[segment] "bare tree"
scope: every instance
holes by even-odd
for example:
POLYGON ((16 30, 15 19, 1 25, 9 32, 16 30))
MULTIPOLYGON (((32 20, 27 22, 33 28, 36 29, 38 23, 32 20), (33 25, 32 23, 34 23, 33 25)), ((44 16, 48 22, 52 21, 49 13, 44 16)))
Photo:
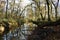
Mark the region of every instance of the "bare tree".
POLYGON ((55 8, 55 13, 56 13, 55 15, 56 21, 58 16, 57 17, 58 14, 57 7, 58 9, 59 0, 57 0, 56 5, 52 0, 52 3, 55 8))
POLYGON ((38 12, 41 16, 42 20, 44 20, 43 15, 40 11, 41 11, 40 6, 40 0, 31 0, 34 1, 36 6, 37 6, 39 12, 38 12))

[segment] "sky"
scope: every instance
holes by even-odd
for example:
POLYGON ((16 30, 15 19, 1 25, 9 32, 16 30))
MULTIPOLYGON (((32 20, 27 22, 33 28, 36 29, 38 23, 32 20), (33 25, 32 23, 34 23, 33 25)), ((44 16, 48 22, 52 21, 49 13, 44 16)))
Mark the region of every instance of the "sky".
POLYGON ((25 1, 21 0, 24 2, 21 2, 22 9, 23 8, 27 5, 31 3, 31 1, 27 0, 23 0, 25 1))
MULTIPOLYGON (((27 4, 32 3, 28 0, 24 0, 22 3, 22 6, 26 6, 27 4)), ((59 4, 60 6, 60 2, 59 0, 59 4)))
POLYGON ((60 2, 59 0, 59 4, 60 6, 60 2))

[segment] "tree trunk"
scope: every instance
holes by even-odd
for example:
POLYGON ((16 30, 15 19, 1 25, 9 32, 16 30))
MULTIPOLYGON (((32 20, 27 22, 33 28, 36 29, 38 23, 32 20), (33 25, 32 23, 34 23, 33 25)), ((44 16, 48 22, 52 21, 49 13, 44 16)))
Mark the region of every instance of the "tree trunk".
POLYGON ((5 13, 6 17, 4 18, 7 18, 7 14, 8 6, 8 0, 7 0, 6 11, 6 15, 5 13))
POLYGON ((55 14, 56 12, 55 17, 57 21, 57 16, 58 12, 57 11, 57 7, 55 7, 55 14))
POLYGON ((47 5, 48 7, 48 21, 50 21, 50 17, 49 10, 49 4, 47 5))
POLYGON ((47 5, 48 9, 48 21, 50 21, 50 17, 49 10, 49 0, 46 0, 47 5))

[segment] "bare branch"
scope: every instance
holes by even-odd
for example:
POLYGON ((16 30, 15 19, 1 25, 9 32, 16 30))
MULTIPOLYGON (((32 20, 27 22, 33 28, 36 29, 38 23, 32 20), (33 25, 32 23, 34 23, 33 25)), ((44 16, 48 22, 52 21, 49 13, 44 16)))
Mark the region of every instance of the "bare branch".
POLYGON ((59 0, 57 2, 56 4, 54 4, 54 2, 51 0, 52 3, 55 7, 58 7, 58 4, 59 4, 59 0), (56 4, 57 4, 57 5, 56 4), (55 5, 56 5, 56 6, 55 5))
POLYGON ((20 15, 21 16, 24 11, 27 7, 32 5, 33 4, 35 3, 32 3, 26 6, 25 7, 21 12, 20 15))

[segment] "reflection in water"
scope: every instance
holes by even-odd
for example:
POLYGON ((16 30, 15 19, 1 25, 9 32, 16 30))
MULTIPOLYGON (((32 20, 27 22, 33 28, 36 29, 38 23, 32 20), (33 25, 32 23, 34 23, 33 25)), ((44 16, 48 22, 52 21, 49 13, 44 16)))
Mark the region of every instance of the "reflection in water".
MULTIPOLYGON (((6 36, 5 34, 2 38, 5 40, 27 40, 28 35, 31 35, 31 33, 33 29, 31 31, 29 25, 25 24, 23 25, 22 26, 15 29, 16 30, 10 31, 6 36)), ((34 24, 33 26, 35 26, 34 24)))
POLYGON ((20 35, 20 29, 18 28, 14 30, 12 31, 14 32, 10 31, 6 36, 5 34, 2 38, 5 40, 12 40, 14 38, 17 40, 18 38, 19 33, 20 35))

